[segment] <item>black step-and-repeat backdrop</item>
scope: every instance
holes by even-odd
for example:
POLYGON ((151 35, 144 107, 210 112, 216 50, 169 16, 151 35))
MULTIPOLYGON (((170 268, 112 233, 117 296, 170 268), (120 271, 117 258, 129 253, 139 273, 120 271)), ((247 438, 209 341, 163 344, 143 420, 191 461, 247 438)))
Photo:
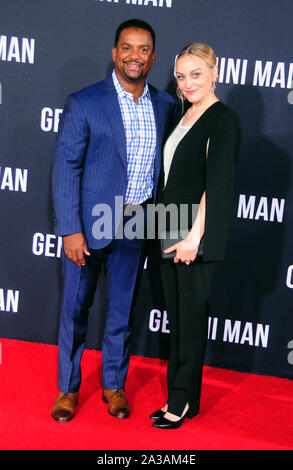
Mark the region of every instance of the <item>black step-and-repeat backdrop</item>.
MULTIPOLYGON (((193 41, 208 42, 216 51, 219 70, 218 97, 239 113, 243 129, 243 143, 238 170, 231 237, 226 261, 217 270, 210 313, 206 365, 289 378, 293 378, 293 254, 292 245, 293 223, 293 180, 292 169, 293 67, 292 44, 293 0, 224 0, 26 0, 1 0, 0 31, 0 202, 1 243, 0 274, 0 337, 53 344, 57 344, 60 302, 62 291, 61 240, 54 235, 52 200, 50 182, 53 151, 60 116, 67 94, 107 77, 112 71, 111 53, 116 27, 127 18, 139 17, 151 23, 157 34, 157 61, 150 74, 149 81, 159 88, 174 93, 173 64, 175 56, 182 47, 193 41)), ((134 308, 133 354, 167 359, 169 335, 168 317, 161 299, 157 269, 149 267, 147 260, 134 308), (157 284, 157 296, 152 289, 152 283, 157 284)), ((89 319, 87 348, 100 349, 104 319, 105 307, 102 278, 89 319)))

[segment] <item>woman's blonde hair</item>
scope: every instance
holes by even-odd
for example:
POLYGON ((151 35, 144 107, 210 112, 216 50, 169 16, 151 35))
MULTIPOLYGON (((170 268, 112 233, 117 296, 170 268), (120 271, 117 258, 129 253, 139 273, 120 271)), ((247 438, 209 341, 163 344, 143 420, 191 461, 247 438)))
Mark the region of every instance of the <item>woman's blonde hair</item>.
POLYGON ((201 58, 206 61, 206 63, 211 67, 209 68, 213 68, 217 65, 217 61, 215 53, 213 49, 208 44, 202 43, 198 43, 194 42, 184 47, 179 54, 178 53, 177 59, 185 55, 194 55, 201 58))

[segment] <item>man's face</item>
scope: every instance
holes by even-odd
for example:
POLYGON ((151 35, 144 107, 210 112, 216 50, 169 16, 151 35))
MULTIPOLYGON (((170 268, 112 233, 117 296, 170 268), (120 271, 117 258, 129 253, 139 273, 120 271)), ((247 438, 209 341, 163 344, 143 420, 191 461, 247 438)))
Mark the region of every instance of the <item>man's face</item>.
POLYGON ((145 79, 156 58, 156 54, 153 50, 153 44, 151 34, 146 30, 131 27, 125 29, 121 32, 117 47, 113 48, 112 53, 112 57, 115 64, 116 73, 118 78, 122 83, 126 81, 138 82, 145 79))

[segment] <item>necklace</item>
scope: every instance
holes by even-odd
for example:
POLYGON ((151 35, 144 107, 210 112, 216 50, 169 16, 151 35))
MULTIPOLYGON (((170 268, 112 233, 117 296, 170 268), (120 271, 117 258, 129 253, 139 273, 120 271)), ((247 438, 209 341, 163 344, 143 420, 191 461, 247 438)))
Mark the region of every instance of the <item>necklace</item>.
POLYGON ((194 105, 188 110, 183 118, 182 123, 182 124, 186 126, 187 125, 189 126, 194 124, 205 111, 211 106, 218 101, 220 100, 214 98, 213 102, 210 103, 206 105, 198 107, 194 107, 194 105))

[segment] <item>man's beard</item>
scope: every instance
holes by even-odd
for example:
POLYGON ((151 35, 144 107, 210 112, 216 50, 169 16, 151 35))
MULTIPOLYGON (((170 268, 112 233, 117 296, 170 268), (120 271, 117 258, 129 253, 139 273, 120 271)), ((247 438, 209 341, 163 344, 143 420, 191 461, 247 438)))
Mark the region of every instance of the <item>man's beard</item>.
POLYGON ((125 63, 123 67, 124 73, 126 78, 132 81, 136 81, 140 80, 143 75, 143 68, 140 68, 140 70, 138 74, 139 75, 133 76, 134 75, 129 75, 129 73, 128 73, 125 65, 125 63))

